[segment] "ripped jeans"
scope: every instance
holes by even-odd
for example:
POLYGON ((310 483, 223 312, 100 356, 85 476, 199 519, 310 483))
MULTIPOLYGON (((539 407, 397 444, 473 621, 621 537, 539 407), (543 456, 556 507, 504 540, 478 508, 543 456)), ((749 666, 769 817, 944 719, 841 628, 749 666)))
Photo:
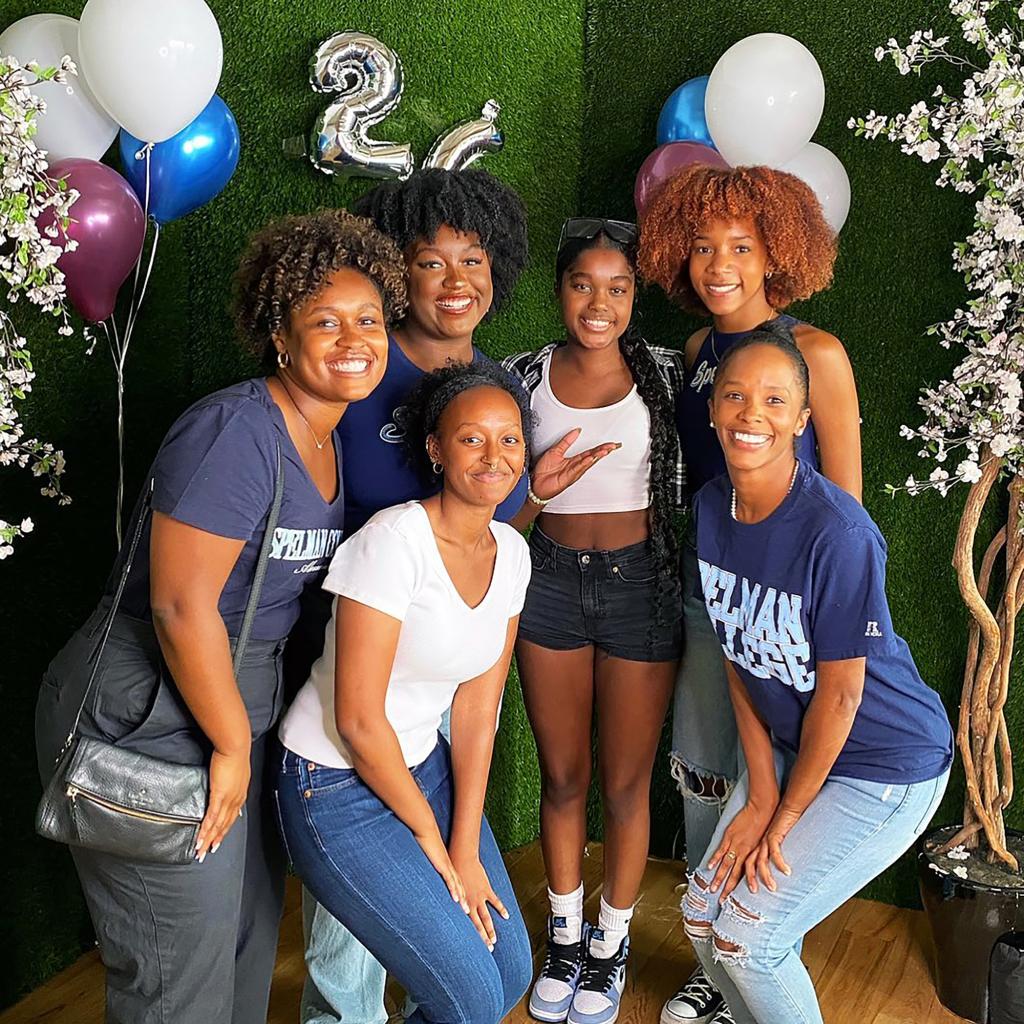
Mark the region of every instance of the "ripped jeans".
POLYGON ((673 701, 671 772, 684 798, 684 822, 686 857, 691 870, 701 863, 723 810, 743 766, 742 755, 724 665, 724 657, 719 639, 710 621, 700 588, 698 566, 693 536, 688 536, 682 548, 683 612, 685 648, 677 677, 673 701))
MULTIPOLYGON (((804 935, 900 857, 926 829, 945 792, 949 770, 936 779, 908 785, 887 784, 848 778, 830 778, 783 842, 783 854, 792 871, 789 877, 774 869, 778 889, 773 894, 762 883, 753 895, 743 880, 725 901, 708 889, 714 875, 706 865, 731 820, 745 806, 748 789, 747 773, 741 777, 725 809, 702 865, 693 873, 683 905, 684 928, 705 971, 724 996, 737 1024, 822 1024, 816 993, 799 953, 804 935)), ((782 786, 795 758, 776 746, 776 771, 782 786)))

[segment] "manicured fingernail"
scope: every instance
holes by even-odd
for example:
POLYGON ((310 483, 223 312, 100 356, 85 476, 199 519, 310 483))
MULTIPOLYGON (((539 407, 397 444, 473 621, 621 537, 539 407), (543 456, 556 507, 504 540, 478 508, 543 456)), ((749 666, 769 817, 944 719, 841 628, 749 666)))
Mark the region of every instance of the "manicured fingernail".
POLYGON ((509 913, 507 910, 503 910, 501 913, 502 917, 507 921, 510 917, 509 913))
POLYGON ((207 851, 204 851, 197 857, 198 863, 203 864, 207 851))
POLYGON ((488 943, 488 950, 492 952, 493 952, 494 946, 492 943, 488 943))
POLYGON ((210 850, 211 853, 216 853, 220 847, 222 843, 218 842, 214 843, 210 850))

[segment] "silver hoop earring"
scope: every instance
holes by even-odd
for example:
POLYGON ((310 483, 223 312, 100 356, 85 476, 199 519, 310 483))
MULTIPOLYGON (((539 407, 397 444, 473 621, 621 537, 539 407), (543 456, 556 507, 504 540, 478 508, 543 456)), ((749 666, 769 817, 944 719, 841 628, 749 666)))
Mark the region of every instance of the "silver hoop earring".
POLYGON ((774 271, 770 271, 765 274, 765 280, 770 280, 773 276, 774 271))
POLYGON ((277 363, 278 367, 283 369, 289 366, 291 362, 289 354, 286 350, 280 350, 277 354, 277 363))
POLYGON ((432 470, 434 474, 440 476, 443 472, 443 467, 440 463, 432 461, 431 464, 432 470))

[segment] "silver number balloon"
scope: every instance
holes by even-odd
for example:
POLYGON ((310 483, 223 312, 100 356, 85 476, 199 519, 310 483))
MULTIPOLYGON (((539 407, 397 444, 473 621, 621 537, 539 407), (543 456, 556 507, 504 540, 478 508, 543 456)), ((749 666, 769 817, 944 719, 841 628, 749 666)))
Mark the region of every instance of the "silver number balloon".
POLYGON ((335 34, 320 45, 310 64, 310 83, 315 91, 338 94, 337 98, 318 119, 313 131, 310 159, 323 173, 388 179, 408 177, 413 169, 413 157, 410 145, 374 140, 367 137, 367 130, 385 118, 400 103, 403 87, 402 67, 397 54, 373 36, 359 31, 346 31, 335 34))
POLYGON ((489 153, 499 152, 504 146, 504 136, 495 123, 501 108, 495 100, 489 100, 484 106, 480 117, 459 122, 436 140, 423 162, 423 168, 435 167, 455 171, 464 170, 481 157, 489 153))

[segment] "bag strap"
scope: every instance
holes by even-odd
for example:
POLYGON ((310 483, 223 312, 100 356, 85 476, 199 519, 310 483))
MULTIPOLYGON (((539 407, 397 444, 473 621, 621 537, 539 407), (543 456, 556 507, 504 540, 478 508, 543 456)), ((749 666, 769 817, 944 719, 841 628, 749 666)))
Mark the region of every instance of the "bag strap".
MULTIPOLYGON (((150 512, 155 481, 151 478, 140 507, 122 569, 103 628, 99 644, 93 654, 93 664, 89 679, 69 733, 56 759, 58 764, 73 742, 84 710, 95 684, 103 654, 133 563, 150 512)), ((254 577, 235 648, 232 664, 236 680, 243 659, 260 599, 283 497, 283 480, 281 447, 279 441, 276 445, 275 480, 274 495, 258 557, 254 577)))

